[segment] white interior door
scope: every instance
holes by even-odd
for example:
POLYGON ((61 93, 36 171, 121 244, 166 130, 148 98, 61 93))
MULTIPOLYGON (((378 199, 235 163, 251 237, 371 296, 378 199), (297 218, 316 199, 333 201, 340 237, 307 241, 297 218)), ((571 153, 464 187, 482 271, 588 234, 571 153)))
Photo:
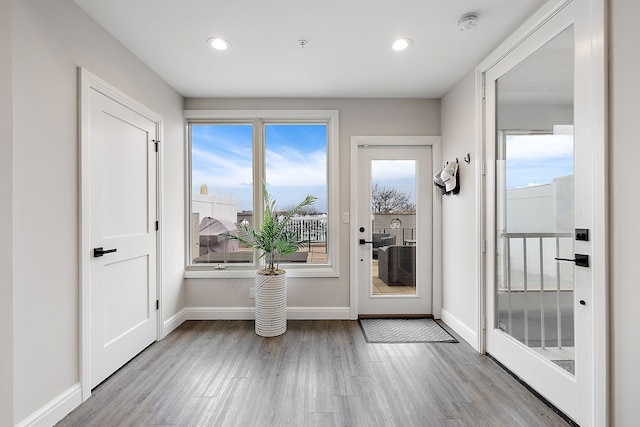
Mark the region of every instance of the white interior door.
POLYGON ((430 146, 397 146, 362 144, 357 147, 357 177, 356 194, 351 195, 357 200, 356 226, 357 244, 355 251, 357 270, 358 315, 367 316, 390 315, 432 315, 432 191, 432 163, 430 146))
POLYGON ((155 143, 158 124, 92 88, 89 95, 90 200, 90 240, 91 248, 90 271, 91 388, 97 385, 150 344, 156 340, 156 157, 155 143))
POLYGON ((578 138, 583 125, 589 120, 578 107, 577 99, 580 86, 574 78, 574 45, 573 7, 568 5, 486 73, 487 113, 487 234, 488 238, 487 275, 487 351, 567 415, 580 423, 588 422, 593 390, 593 363, 590 345, 593 335, 592 271, 588 263, 591 251, 588 232, 592 227, 591 213, 593 201, 588 169, 591 148, 587 139, 578 138))

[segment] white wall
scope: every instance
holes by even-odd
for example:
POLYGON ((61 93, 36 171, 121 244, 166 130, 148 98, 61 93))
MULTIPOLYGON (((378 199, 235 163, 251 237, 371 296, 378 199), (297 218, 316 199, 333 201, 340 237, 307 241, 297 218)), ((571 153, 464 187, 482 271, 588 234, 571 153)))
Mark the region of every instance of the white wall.
POLYGON ((14 411, 13 422, 17 423, 44 407, 79 381, 79 347, 78 210, 77 67, 81 65, 164 117, 162 224, 163 253, 162 276, 164 285, 162 297, 165 319, 184 307, 183 272, 184 220, 183 139, 182 98, 156 75, 93 21, 71 0, 13 0, 11 13, 13 57, 13 238, 14 411))
POLYGON ((458 195, 442 196, 443 247, 442 253, 443 265, 443 300, 442 319, 472 345, 477 348, 478 344, 479 275, 478 254, 480 247, 477 224, 477 190, 476 170, 481 166, 480 157, 476 150, 476 92, 474 71, 469 71, 442 99, 442 154, 443 160, 459 159, 460 191, 458 195), (466 164, 462 159, 469 152, 471 157, 471 164, 466 164))
POLYGON ((0 282, 0 344, 0 411, 0 425, 12 425, 13 419, 13 281, 13 257, 12 250, 13 234, 12 230, 13 218, 12 192, 13 176, 12 155, 13 157, 12 136, 13 122, 11 77, 12 71, 11 36, 11 0, 0 0, 0 201, 0 282))
MULTIPOLYGON (((339 175, 340 183, 339 212, 349 211, 349 186, 350 136, 393 135, 440 135, 440 101, 424 99, 235 99, 186 99, 184 109, 245 109, 249 110, 270 109, 339 109, 340 139, 340 160, 339 175)), ((340 277, 333 279, 290 279, 289 283, 288 306, 293 307, 321 307, 329 309, 349 307, 349 224, 340 223, 340 277)), ((248 298, 253 279, 189 279, 187 286, 188 292, 187 307, 208 307, 216 309, 223 309, 233 307, 253 307, 255 301, 248 298)))
POLYGON ((640 169, 638 162, 640 155, 638 116, 638 100, 640 96, 640 58, 638 51, 637 18, 640 14, 640 2, 624 0, 610 0, 610 7, 610 140, 610 212, 610 297, 611 331, 612 425, 619 426, 638 425, 638 397, 640 393, 640 333, 638 327, 640 323, 640 311, 638 307, 640 292, 638 261, 638 243, 640 239, 640 202, 638 198, 638 185, 640 181, 640 169))

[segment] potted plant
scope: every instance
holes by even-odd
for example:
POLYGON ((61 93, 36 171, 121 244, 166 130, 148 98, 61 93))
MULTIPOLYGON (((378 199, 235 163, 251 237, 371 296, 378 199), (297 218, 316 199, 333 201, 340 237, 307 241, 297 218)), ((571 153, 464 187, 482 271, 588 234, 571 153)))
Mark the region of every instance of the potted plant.
POLYGON ((222 234, 222 236, 235 240, 258 251, 259 259, 263 259, 263 267, 256 272, 255 287, 255 333, 261 336, 271 337, 283 334, 287 328, 286 311, 287 281, 286 271, 279 268, 279 262, 284 256, 297 252, 303 245, 299 235, 291 230, 288 226, 293 216, 304 207, 311 205, 316 201, 317 197, 309 195, 301 202, 286 213, 279 214, 277 204, 268 192, 265 184, 263 188, 264 198, 264 212, 261 225, 255 229, 249 224, 238 223, 235 232, 222 234))

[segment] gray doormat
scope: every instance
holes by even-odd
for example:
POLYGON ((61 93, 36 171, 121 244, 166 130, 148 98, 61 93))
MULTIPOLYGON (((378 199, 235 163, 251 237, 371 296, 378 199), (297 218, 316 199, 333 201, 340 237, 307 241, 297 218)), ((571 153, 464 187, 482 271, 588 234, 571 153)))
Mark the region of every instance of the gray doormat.
POLYGON ((401 319, 394 318, 390 319, 358 319, 365 339, 369 343, 421 343, 438 342, 457 343, 458 341, 433 319, 429 318, 415 319, 401 319))

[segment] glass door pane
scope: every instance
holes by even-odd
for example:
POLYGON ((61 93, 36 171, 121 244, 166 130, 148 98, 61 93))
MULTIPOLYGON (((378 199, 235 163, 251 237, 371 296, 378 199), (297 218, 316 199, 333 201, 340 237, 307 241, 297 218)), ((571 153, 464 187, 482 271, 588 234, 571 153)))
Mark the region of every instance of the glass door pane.
POLYGON ((432 287, 432 201, 433 193, 431 148, 425 145, 407 146, 379 145, 358 145, 357 187, 353 196, 357 202, 358 243, 356 257, 357 263, 358 315, 431 315, 432 287))
POLYGON ((557 261, 557 258, 574 259, 574 153, 573 120, 573 73, 571 49, 573 45, 573 31, 569 28, 496 81, 497 121, 496 172, 496 249, 497 253, 495 307, 495 327, 572 374, 575 368, 574 335, 574 263, 557 261))
POLYGON ((371 196, 372 261, 371 295, 416 295, 416 160, 371 160, 371 196))

